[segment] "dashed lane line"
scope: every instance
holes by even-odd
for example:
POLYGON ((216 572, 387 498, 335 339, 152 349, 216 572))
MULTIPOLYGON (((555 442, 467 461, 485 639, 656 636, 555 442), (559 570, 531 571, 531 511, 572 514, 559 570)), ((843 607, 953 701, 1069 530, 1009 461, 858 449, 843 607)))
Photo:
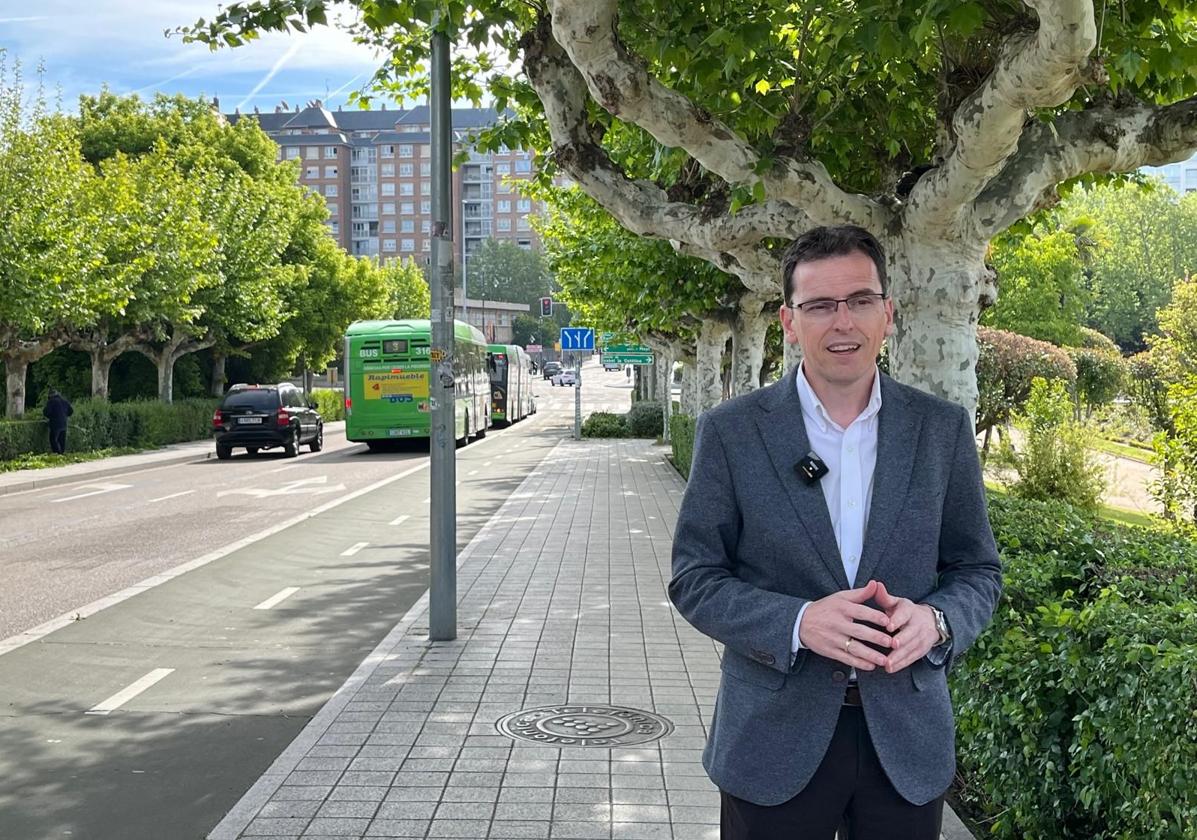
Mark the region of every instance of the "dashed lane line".
POLYGON ((147 690, 176 670, 169 668, 159 668, 150 672, 133 683, 90 709, 84 713, 90 715, 107 715, 147 690))
POLYGON ((287 587, 266 600, 253 607, 254 610, 269 610, 299 591, 300 587, 287 587))

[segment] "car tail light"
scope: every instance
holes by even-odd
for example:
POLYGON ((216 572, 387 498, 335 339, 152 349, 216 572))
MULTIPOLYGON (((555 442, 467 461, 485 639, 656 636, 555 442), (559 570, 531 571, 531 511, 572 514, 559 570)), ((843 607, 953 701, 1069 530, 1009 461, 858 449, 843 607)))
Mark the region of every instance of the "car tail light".
POLYGON ((223 417, 221 409, 215 409, 212 419, 212 428, 221 428, 223 425, 223 417))
POLYGON ((279 408, 277 414, 277 425, 281 427, 289 425, 290 417, 285 408, 279 408))

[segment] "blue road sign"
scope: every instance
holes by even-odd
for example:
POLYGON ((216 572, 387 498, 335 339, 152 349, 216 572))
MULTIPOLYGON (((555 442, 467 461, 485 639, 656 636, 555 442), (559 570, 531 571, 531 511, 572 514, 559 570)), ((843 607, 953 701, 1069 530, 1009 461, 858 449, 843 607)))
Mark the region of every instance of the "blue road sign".
POLYGON ((593 350, 595 346, 595 334, 593 328, 572 327, 568 328, 561 328, 560 334, 561 350, 566 351, 574 351, 593 350))

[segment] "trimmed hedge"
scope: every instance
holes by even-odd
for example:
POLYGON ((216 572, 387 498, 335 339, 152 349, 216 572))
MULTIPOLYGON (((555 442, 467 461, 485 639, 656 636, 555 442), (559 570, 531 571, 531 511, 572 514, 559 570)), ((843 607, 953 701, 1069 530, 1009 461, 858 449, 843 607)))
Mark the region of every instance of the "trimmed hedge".
POLYGON ((628 437, 639 438, 657 438, 663 435, 663 406, 661 402, 646 400, 633 403, 629 411, 625 416, 628 437))
POLYGON ((606 412, 595 412, 587 417, 581 427, 581 436, 585 438, 623 438, 628 436, 625 421, 622 415, 606 412))
POLYGON ((344 404, 344 392, 340 389, 323 388, 311 390, 310 395, 316 402, 318 411, 325 422, 333 422, 345 419, 344 404))
POLYGON ((1197 674, 1197 544, 1165 532, 1122 526, 1086 517, 1063 503, 991 497, 990 517, 1004 562, 1005 588, 992 624, 950 675, 956 711, 962 799, 978 812, 995 816, 983 822, 994 837, 1105 840, 1146 837, 1176 840, 1197 836, 1197 737, 1192 726, 1197 704, 1193 689, 1197 674))
POLYGON ((1051 344, 1007 331, 978 327, 977 334, 979 356, 976 368, 978 395, 976 426, 978 434, 992 427, 1006 425, 1012 414, 1022 407, 1029 396, 1032 380, 1036 377, 1065 380, 1070 391, 1074 388, 1077 376, 1076 367, 1065 351, 1051 344))
MULTIPOLYGON (((69 421, 67 437, 68 452, 113 448, 150 448, 175 443, 204 439, 210 435, 212 415, 218 403, 216 399, 187 399, 168 404, 157 401, 136 401, 115 403, 93 400, 81 400, 73 403, 74 413, 69 421)), ((38 418, 13 421, 0 421, 0 460, 10 460, 25 454, 41 454, 49 452, 48 432, 45 422, 38 418)), ((41 413, 40 407, 29 410, 35 416, 41 413)))
POLYGON ((1104 350, 1084 348, 1065 348, 1076 369, 1075 391, 1079 405, 1084 406, 1090 414, 1093 409, 1111 403, 1123 390, 1128 368, 1117 350, 1112 353, 1104 350))
POLYGON ((695 434, 695 419, 685 414, 672 414, 670 420, 670 435, 672 447, 674 465, 684 477, 688 479, 692 460, 695 434))

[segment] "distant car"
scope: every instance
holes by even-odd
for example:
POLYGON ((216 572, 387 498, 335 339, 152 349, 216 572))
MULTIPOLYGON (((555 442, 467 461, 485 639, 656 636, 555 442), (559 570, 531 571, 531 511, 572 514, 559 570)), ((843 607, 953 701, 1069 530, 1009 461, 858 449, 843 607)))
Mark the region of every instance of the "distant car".
POLYGON ((255 455, 262 449, 281 447, 289 458, 297 456, 301 445, 307 444, 313 453, 323 448, 323 420, 313 401, 306 400, 301 389, 289 383, 274 385, 232 385, 211 418, 217 457, 223 461, 231 458, 233 447, 245 447, 250 455, 255 455))
POLYGON ((544 379, 549 380, 554 376, 562 371, 562 365, 558 362, 550 361, 543 364, 542 371, 544 379))
POLYGON ((559 385, 563 386, 568 385, 573 386, 577 384, 577 379, 576 372, 571 369, 566 369, 554 375, 551 381, 553 385, 559 385))
POLYGON ((604 371, 620 371, 622 367, 620 363, 604 362, 602 366, 603 366, 604 371))

